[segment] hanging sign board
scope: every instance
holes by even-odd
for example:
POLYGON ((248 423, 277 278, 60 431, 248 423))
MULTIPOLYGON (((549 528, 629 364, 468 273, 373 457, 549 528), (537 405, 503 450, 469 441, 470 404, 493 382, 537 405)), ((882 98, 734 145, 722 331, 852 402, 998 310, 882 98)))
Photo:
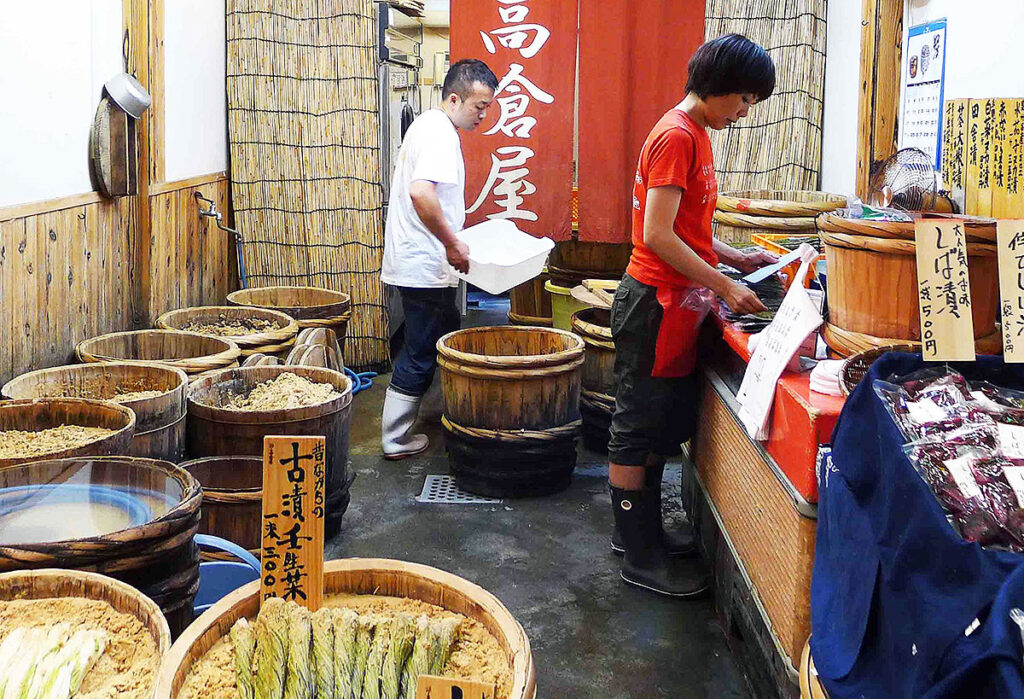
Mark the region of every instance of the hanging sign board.
POLYGON ((1024 363, 1024 220, 1000 220, 997 225, 997 237, 1003 343, 1003 360, 1008 363, 1024 363))
POLYGON ((963 222, 955 220, 919 219, 915 225, 916 255, 923 358, 929 361, 973 361, 975 357, 973 315, 968 270, 966 239, 963 222))
POLYGON ((420 675, 417 681, 416 699, 494 699, 495 694, 493 686, 475 681, 424 675, 420 675))
POLYGON ((268 436, 264 438, 261 579, 261 599, 276 597, 295 602, 316 612, 322 605, 326 460, 325 455, 325 438, 321 436, 268 436))

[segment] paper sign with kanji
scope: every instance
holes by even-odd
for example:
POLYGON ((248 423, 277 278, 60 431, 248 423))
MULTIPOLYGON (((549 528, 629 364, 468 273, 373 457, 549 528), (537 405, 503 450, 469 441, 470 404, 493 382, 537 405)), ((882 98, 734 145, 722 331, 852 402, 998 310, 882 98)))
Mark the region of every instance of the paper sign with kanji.
POLYGON ((998 258, 1003 342, 1003 360, 1008 363, 1024 363, 1024 220, 1004 220, 998 222, 997 231, 998 258))

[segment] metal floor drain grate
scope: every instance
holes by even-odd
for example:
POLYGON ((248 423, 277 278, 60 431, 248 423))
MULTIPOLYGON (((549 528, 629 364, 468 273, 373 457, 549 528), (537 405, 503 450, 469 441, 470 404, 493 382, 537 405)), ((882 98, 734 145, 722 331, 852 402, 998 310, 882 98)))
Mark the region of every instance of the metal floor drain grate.
POLYGON ((415 498, 417 502, 426 503, 455 504, 495 504, 500 503, 501 499, 482 497, 469 493, 458 488, 453 477, 449 475, 427 475, 421 494, 415 498))

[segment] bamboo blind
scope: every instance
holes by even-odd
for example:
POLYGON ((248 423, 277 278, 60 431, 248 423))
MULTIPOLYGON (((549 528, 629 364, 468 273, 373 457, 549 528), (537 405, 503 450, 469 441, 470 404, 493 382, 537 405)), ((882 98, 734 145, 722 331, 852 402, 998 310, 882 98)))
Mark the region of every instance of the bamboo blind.
POLYGON ((729 33, 741 33, 764 47, 776 63, 777 83, 773 96, 762 104, 754 106, 745 120, 722 131, 711 132, 720 191, 759 189, 800 190, 818 190, 820 179, 826 36, 826 0, 708 0, 706 6, 706 38, 710 40, 729 33))
POLYGON ((345 292, 352 296, 353 315, 346 344, 346 365, 381 369, 388 361, 385 291, 379 277, 383 251, 381 161, 374 11, 374 0, 335 0, 316 2, 297 0, 227 0, 227 82, 232 193, 236 227, 244 235, 243 254, 248 286, 309 285, 345 292))

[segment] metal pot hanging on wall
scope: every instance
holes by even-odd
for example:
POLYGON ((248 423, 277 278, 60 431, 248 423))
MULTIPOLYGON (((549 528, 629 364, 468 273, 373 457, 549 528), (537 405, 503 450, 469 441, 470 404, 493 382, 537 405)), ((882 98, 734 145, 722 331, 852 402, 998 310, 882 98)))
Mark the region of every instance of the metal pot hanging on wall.
POLYGON ((122 73, 107 81, 104 86, 104 94, 99 103, 90 135, 90 166, 94 185, 103 195, 112 198, 134 194, 138 192, 138 166, 137 121, 151 104, 151 97, 144 87, 134 78, 126 73, 122 73))

